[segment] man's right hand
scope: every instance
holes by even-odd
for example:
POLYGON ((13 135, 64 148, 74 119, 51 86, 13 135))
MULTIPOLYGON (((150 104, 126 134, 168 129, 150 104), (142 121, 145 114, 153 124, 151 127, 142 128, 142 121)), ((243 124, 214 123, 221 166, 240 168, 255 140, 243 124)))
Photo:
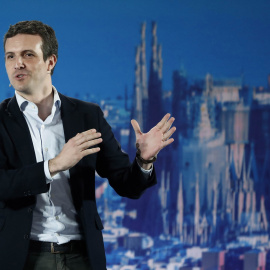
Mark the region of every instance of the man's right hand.
POLYGON ((84 132, 78 134, 74 137, 69 140, 64 146, 62 150, 59 155, 49 161, 49 170, 52 177, 59 172, 67 170, 71 168, 77 164, 82 158, 88 155, 93 154, 100 151, 99 147, 93 147, 100 143, 102 142, 101 134, 94 129, 91 129, 84 132), (90 146, 94 148, 89 149, 90 146))

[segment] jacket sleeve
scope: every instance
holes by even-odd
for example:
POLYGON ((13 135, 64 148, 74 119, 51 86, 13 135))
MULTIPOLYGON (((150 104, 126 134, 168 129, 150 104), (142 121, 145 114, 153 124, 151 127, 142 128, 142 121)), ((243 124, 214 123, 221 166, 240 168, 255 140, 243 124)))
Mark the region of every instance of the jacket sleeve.
POLYGON ((123 152, 120 145, 115 138, 113 134, 110 126, 105 119, 102 112, 98 106, 98 113, 99 125, 100 129, 99 132, 101 132, 103 141, 100 146, 101 150, 98 154, 97 159, 97 163, 96 168, 98 173, 101 177, 108 178, 110 184, 119 195, 125 197, 136 199, 140 197, 146 189, 156 184, 156 176, 154 168, 150 177, 145 175, 141 170, 135 159, 131 164, 127 154, 123 152))
POLYGON ((44 162, 36 163, 27 165, 23 165, 21 161, 18 158, 17 153, 15 147, 5 131, 5 129, 0 127, 0 201, 5 201, 34 195, 42 193, 48 191, 48 185, 46 184, 46 180, 44 170, 44 162))

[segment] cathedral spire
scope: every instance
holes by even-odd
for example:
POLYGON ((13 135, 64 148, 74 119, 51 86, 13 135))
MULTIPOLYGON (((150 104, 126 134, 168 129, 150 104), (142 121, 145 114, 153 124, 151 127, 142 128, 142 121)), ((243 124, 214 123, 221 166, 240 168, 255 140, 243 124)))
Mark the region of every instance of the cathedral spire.
POLYGON ((265 207, 264 196, 261 196, 260 205, 260 220, 259 220, 261 228, 260 229, 267 231, 268 231, 268 223, 266 215, 266 211, 265 207))
POLYGON ((182 174, 180 174, 180 178, 178 194, 177 199, 177 208, 178 212, 177 217, 177 227, 179 234, 180 240, 183 241, 183 232, 184 214, 184 209, 183 192, 183 187, 182 174))
POLYGON ((164 115, 162 101, 162 70, 163 62, 161 54, 162 50, 161 49, 161 45, 158 44, 157 37, 157 25, 154 21, 152 24, 152 51, 150 69, 149 77, 148 92, 148 99, 149 97, 148 106, 148 113, 147 126, 148 124, 147 130, 156 125, 161 119, 164 115))
POLYGON ((200 212, 200 206, 199 189, 199 175, 197 172, 196 177, 195 195, 195 199, 194 216, 194 244, 196 245, 197 243, 199 231, 200 212))
MULTIPOLYGON (((137 120, 142 130, 144 131, 146 127, 146 120, 143 116, 147 115, 147 105, 148 97, 147 80, 146 57, 145 33, 146 27, 146 23, 144 22, 141 26, 141 40, 140 45, 136 46, 135 65, 135 79, 134 88, 133 103, 131 117, 137 120)), ((129 150, 130 154, 134 154, 135 150, 135 136, 132 127, 130 129, 129 146, 129 150)))
POLYGON ((140 79, 141 83, 142 95, 143 100, 146 99, 148 99, 148 94, 147 81, 147 77, 146 58, 146 44, 145 39, 146 23, 144 22, 141 27, 141 42, 140 46, 141 50, 140 57, 140 64, 141 68, 140 73, 140 79))

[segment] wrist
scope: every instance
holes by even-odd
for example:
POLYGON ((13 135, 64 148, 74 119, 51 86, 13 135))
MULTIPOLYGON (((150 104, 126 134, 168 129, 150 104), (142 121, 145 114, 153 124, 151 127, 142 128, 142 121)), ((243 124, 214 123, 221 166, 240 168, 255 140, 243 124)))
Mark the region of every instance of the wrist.
POLYGON ((153 163, 151 163, 145 164, 141 162, 141 160, 136 157, 136 160, 138 164, 142 169, 146 170, 150 170, 153 165, 153 163))
POLYGON ((48 165, 49 171, 52 177, 56 174, 61 171, 58 167, 56 158, 52 159, 48 161, 48 165))
POLYGON ((137 148, 136 157, 138 161, 139 159, 140 164, 147 165, 152 165, 153 162, 154 164, 155 160, 156 162, 157 156, 152 157, 151 159, 146 159, 148 160, 144 159, 141 155, 141 152, 139 148, 137 148))

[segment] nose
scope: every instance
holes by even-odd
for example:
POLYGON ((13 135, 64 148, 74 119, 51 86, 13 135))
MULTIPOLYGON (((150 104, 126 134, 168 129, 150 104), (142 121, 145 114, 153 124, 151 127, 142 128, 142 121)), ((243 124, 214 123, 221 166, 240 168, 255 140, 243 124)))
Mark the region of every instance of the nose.
POLYGON ((15 65, 14 67, 16 70, 19 69, 17 70, 22 69, 25 67, 23 61, 22 57, 18 57, 15 62, 15 65))

